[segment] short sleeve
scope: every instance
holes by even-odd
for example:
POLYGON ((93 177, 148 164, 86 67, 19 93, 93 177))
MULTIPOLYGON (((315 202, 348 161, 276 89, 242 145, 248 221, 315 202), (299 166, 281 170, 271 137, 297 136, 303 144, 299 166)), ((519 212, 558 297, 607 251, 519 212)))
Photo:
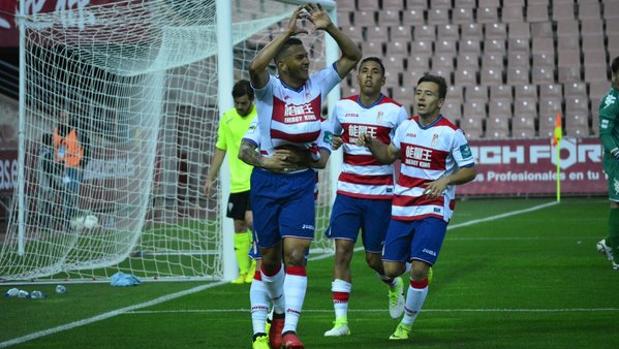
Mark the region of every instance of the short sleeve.
POLYGON ((269 79, 265 86, 260 89, 256 89, 252 84, 252 87, 254 90, 255 95, 258 100, 264 100, 270 98, 271 95, 272 97, 274 85, 276 79, 271 75, 269 73, 269 79))
POLYGON ((333 149, 332 148, 332 139, 333 133, 329 128, 328 124, 330 120, 326 120, 322 122, 321 123, 321 130, 320 135, 317 141, 317 145, 319 148, 328 150, 330 153, 333 149))
POLYGON ((258 125, 258 118, 254 118, 251 122, 248 129, 245 134, 243 138, 244 141, 248 141, 256 145, 256 146, 260 146, 261 139, 260 135, 260 131, 258 125))
POLYGON ((458 166, 459 167, 469 167, 474 165, 475 163, 473 155, 467 140, 462 130, 458 129, 455 134, 454 139, 453 146, 451 154, 458 166))
POLYGON ((217 134, 217 141, 215 146, 219 149, 225 151, 227 150, 226 133, 224 129, 225 127, 225 114, 224 114, 220 117, 219 124, 217 134))
POLYGON ((409 123, 405 121, 400 124, 396 129, 395 134, 392 140, 392 144, 395 149, 400 150, 401 148, 401 142, 403 138, 404 133, 405 133, 409 123))
POLYGON ((398 112, 397 120, 396 123, 396 127, 403 123, 404 121, 409 119, 409 115, 408 112, 404 106, 401 106, 398 112))
POLYGON ((335 68, 335 62, 334 64, 315 73, 311 77, 312 82, 319 84, 321 95, 324 98, 341 80, 335 68))

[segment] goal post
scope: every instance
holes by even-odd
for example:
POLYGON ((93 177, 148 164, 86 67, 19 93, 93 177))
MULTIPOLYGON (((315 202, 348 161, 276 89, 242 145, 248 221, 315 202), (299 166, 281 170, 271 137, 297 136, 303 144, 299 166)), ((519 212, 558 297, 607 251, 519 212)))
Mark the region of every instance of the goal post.
MULTIPOLYGON (((183 0, 124 0, 89 7, 85 10, 67 10, 22 17, 23 53, 21 77, 20 140, 20 176, 6 232, 0 248, 0 280, 105 280, 118 271, 129 272, 145 280, 230 280, 236 275, 236 267, 232 244, 232 220, 225 218, 229 176, 227 161, 222 167, 216 199, 206 198, 201 188, 214 150, 219 116, 233 105, 231 90, 235 80, 248 77, 248 66, 257 52, 282 30, 294 8, 305 1, 281 0, 183 0), (59 158, 59 149, 64 149, 57 136, 65 130, 76 129, 83 153, 75 165, 59 158)), ((320 173, 316 239, 311 252, 322 252, 332 249, 332 243, 323 237, 332 201, 333 175, 327 171, 320 173)), ((339 49, 333 40, 321 31, 302 37, 309 51, 313 70, 334 62, 339 56, 339 49)), ((335 1, 317 1, 327 8, 335 22, 335 1)), ((329 96, 328 104, 340 98, 337 87, 329 96)))

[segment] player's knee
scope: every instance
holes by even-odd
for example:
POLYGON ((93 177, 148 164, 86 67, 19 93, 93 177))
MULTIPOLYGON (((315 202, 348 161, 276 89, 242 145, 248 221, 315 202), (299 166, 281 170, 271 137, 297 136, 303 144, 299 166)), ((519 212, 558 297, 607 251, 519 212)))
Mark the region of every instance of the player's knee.
POLYGON ((287 266, 301 266, 305 265, 305 253, 304 249, 300 248, 293 248, 295 249, 290 249, 285 252, 285 262, 287 266))
POLYGON ((400 276, 403 268, 397 263, 384 263, 383 265, 384 271, 384 275, 388 277, 393 278, 400 276))
POLYGON ((411 275, 413 280, 422 280, 427 278, 428 276, 428 270, 424 268, 413 268, 411 271, 411 275))
POLYGON ((367 265, 378 272, 382 271, 382 261, 380 255, 372 253, 366 253, 365 257, 367 265))

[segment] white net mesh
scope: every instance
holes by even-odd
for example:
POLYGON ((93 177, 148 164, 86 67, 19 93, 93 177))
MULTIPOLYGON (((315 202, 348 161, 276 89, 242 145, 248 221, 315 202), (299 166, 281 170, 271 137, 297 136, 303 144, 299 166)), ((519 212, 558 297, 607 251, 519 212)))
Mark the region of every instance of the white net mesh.
MULTIPOLYGON (((0 255, 0 277, 5 280, 58 278, 103 279, 120 270, 148 280, 162 278, 220 278, 222 274, 222 247, 218 198, 207 199, 202 192, 203 182, 214 148, 218 118, 218 94, 232 91, 217 91, 216 12, 214 0, 144 0, 122 2, 89 8, 89 19, 78 26, 66 26, 67 12, 40 14, 26 18, 26 83, 25 138, 26 150, 25 173, 25 253, 20 256, 16 199, 0 255), (83 153, 76 166, 69 166, 69 156, 61 160, 62 150, 71 144, 58 143, 54 135, 66 129, 63 124, 76 129, 83 153)), ((247 78, 247 68, 254 56, 279 30, 279 23, 290 15, 294 6, 274 1, 237 1, 233 2, 234 79, 247 78)), ((327 176, 321 174, 315 250, 329 248, 330 243, 321 236, 328 221, 329 194, 327 176)), ((317 33, 305 38, 315 69, 324 66, 323 33, 317 33)))

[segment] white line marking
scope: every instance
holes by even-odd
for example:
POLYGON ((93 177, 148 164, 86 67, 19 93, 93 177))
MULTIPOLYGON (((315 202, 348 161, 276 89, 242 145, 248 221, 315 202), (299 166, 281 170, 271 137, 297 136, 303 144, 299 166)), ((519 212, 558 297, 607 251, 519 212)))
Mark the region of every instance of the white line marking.
POLYGON ((0 342, 0 348, 5 348, 10 346, 19 344, 49 335, 86 325, 113 317, 142 308, 152 306, 178 298, 198 292, 214 287, 226 284, 228 282, 217 282, 211 284, 199 286, 159 297, 149 301, 122 308, 101 314, 88 318, 76 321, 55 327, 40 331, 34 332, 30 334, 12 339, 4 342, 0 342))
MULTIPOLYGON (((10 346, 19 344, 49 335, 57 333, 103 320, 143 308, 155 305, 214 287, 226 284, 228 282, 217 282, 210 284, 196 287, 159 297, 150 301, 134 305, 104 313, 88 318, 51 328, 8 340, 0 343, 0 348, 5 348, 10 346)), ((477 219, 450 226, 448 226, 448 230, 496 220, 516 215, 530 212, 556 205, 556 201, 536 206, 529 208, 505 213, 480 219, 477 219)), ((332 257, 334 253, 330 253, 309 258, 309 260, 319 260, 332 257)), ((364 248, 355 248, 355 251, 359 251, 364 248)), ((616 309, 614 308, 604 308, 607 309, 616 309)), ((427 312, 432 310, 423 310, 427 312)))
MULTIPOLYGON (((491 308, 469 309, 465 308, 459 309, 423 309, 422 312, 438 312, 442 313, 461 312, 490 313, 545 313, 568 312, 619 312, 619 308, 613 307, 603 307, 601 308, 557 308, 553 309, 519 308, 491 308)), ((249 313, 251 309, 244 309, 199 309, 177 310, 159 310, 155 311, 145 310, 141 310, 126 312, 127 315, 151 314, 200 313, 249 313)), ((348 312, 359 313, 386 313, 387 309, 349 309, 348 312)), ((303 309, 303 313, 333 313, 333 309, 303 309)))
MULTIPOLYGON (((523 209, 509 212, 493 216, 486 217, 448 226, 446 230, 451 230, 476 224, 488 222, 497 220, 534 211, 553 206, 559 204, 555 201, 523 209)), ((333 256, 334 252, 325 254, 312 257, 310 257, 309 260, 319 260, 328 258, 333 256)), ((447 235, 446 240, 474 240, 478 238, 450 238, 447 235)), ((358 247, 353 250, 356 252, 361 251, 365 248, 361 247, 358 247)), ((505 240, 512 240, 521 239, 523 238, 505 238, 505 240)), ((479 238, 481 240, 485 240, 486 238, 479 238)), ((489 240, 492 240, 492 238, 487 238, 489 240)), ((497 240, 501 240, 498 237, 497 240)))

